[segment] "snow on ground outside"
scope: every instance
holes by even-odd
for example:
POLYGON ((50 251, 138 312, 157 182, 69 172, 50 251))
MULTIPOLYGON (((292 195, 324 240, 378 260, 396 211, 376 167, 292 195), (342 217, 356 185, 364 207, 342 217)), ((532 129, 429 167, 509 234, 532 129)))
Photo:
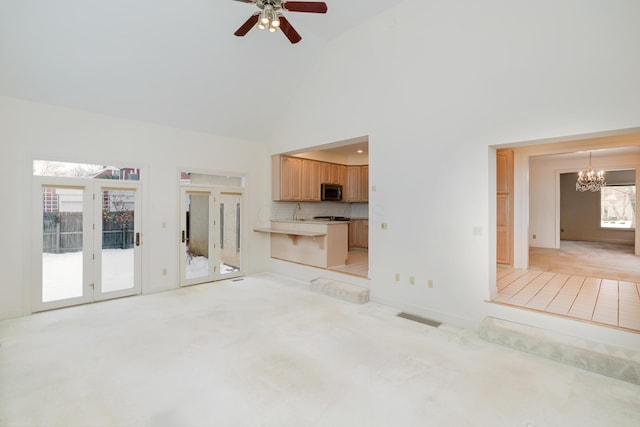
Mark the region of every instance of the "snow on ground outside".
MULTIPOLYGON (((82 296, 83 252, 75 252, 60 254, 43 253, 42 263, 43 281, 43 302, 54 301, 82 296)), ((134 249, 102 249, 102 293, 132 288, 134 284, 134 249)), ((209 258, 198 256, 186 261, 186 278, 191 279, 209 276, 209 258)), ((220 270, 223 275, 239 269, 220 262, 220 270)))
MULTIPOLYGON (((42 265, 43 289, 43 302, 72 298, 82 296, 83 270, 83 252, 73 252, 60 254, 43 253, 42 265)), ((129 249, 102 249, 102 292, 110 292, 125 289, 131 289, 134 285, 134 248, 129 249)))

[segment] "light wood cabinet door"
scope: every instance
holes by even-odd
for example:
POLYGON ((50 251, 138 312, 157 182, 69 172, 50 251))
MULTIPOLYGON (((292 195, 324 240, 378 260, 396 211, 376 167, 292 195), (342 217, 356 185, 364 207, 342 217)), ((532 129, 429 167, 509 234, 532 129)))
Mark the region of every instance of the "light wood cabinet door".
POLYGON ((345 190, 345 202, 368 202, 368 165, 363 166, 347 166, 347 174, 345 190))
POLYGON ((303 159, 301 166, 301 198, 305 201, 320 201, 320 186, 321 166, 320 162, 312 160, 303 159))
POLYGON ((513 150, 509 149, 497 150, 496 157, 496 229, 497 233, 496 238, 496 261, 500 264, 513 265, 513 206, 514 202, 513 183, 514 166, 513 165, 513 150))
POLYGON ((331 183, 331 173, 332 165, 329 163, 324 162, 320 162, 320 182, 323 183, 331 183))
POLYGON ((498 194, 503 194, 510 193, 511 189, 511 179, 513 168, 512 164, 513 158, 512 150, 497 150, 496 161, 496 189, 498 194), (508 155, 510 151, 512 155, 508 155))
POLYGON ((361 199, 360 193, 361 181, 361 166, 347 166, 347 170, 346 185, 344 189, 344 198, 346 202, 359 202, 361 199))
POLYGON ((302 195, 301 191, 302 165, 302 159, 291 157, 283 156, 281 157, 280 190, 280 200, 301 200, 302 195))
POLYGON ((331 175, 331 184, 339 184, 345 187, 346 181, 347 167, 344 165, 330 163, 331 175))
POLYGON ((352 220, 349 225, 349 247, 355 247, 368 248, 368 220, 352 220))
POLYGON ((360 237, 360 241, 362 245, 362 247, 368 248, 368 232, 369 228, 368 224, 368 220, 362 220, 362 225, 360 231, 361 232, 360 237))
POLYGON ((361 166, 360 179, 360 202, 368 202, 369 180, 369 169, 368 165, 363 165, 365 166, 361 166))

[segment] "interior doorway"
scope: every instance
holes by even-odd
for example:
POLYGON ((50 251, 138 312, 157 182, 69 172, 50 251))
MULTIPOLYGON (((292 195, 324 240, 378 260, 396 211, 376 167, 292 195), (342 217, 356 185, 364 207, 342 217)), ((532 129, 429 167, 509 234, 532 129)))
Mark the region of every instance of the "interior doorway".
MULTIPOLYGON (((623 133, 575 140, 514 147, 514 185, 515 193, 514 226, 514 263, 513 267, 497 266, 496 294, 491 301, 605 325, 640 331, 640 301, 638 292, 640 284, 638 270, 640 239, 634 230, 638 218, 634 208, 625 210, 628 200, 618 197, 610 198, 608 192, 586 193, 593 200, 587 204, 584 193, 576 193, 577 171, 585 169, 591 151, 597 158, 596 169, 617 172, 637 170, 640 163, 640 133, 623 133), (570 173, 574 176, 566 175, 566 191, 573 199, 565 197, 565 210, 561 213, 561 175, 570 173), (582 242, 576 240, 596 240, 584 237, 585 233, 595 236, 600 234, 600 241, 582 242), (562 217, 572 209, 576 211, 573 218, 562 217), (581 220, 588 216, 588 224, 580 224, 576 217, 581 220), (574 198, 579 196, 583 200, 578 204, 574 198)), ((605 172, 612 185, 638 186, 638 176, 614 180, 615 173, 605 172)))
POLYGON ((38 259, 34 269, 34 283, 33 312, 103 300, 141 294, 141 225, 140 202, 141 186, 139 182, 60 177, 34 177, 34 259, 38 259))

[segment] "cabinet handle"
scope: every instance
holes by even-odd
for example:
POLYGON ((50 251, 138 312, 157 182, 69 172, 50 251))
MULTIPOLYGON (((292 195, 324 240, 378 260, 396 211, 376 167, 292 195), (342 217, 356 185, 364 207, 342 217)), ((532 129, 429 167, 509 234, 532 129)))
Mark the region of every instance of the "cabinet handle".
POLYGON ((136 235, 135 245, 138 246, 140 246, 140 232, 137 232, 136 235))
POLYGON ((182 243, 185 243, 186 239, 185 235, 185 231, 183 229, 182 234, 182 243))

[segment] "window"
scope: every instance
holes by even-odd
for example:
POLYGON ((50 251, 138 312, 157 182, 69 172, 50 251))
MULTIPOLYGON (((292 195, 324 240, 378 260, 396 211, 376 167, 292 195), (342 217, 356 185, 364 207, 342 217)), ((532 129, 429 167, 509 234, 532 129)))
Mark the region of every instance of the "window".
POLYGON ((120 167, 92 164, 86 164, 52 161, 33 160, 33 175, 38 176, 49 176, 72 177, 100 179, 109 179, 129 181, 136 181, 140 180, 140 171, 138 168, 126 167, 120 167))
POLYGON ((608 185, 601 188, 601 227, 605 228, 626 229, 635 229, 636 205, 636 185, 608 185))

